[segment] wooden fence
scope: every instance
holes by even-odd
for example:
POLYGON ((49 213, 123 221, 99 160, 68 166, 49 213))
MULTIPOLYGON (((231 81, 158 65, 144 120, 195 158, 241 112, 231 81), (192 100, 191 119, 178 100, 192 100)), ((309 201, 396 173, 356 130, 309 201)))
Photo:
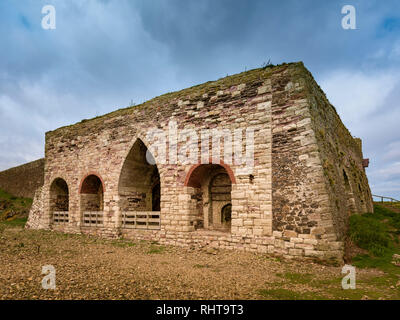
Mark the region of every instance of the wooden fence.
POLYGON ((84 212, 83 213, 83 225, 86 226, 102 226, 103 224, 103 219, 104 213, 101 211, 86 211, 84 212))
POLYGON ((53 212, 53 224, 57 224, 55 225, 61 224, 65 224, 69 222, 69 212, 67 211, 57 211, 53 212))
POLYGON ((400 203, 400 201, 390 197, 381 196, 377 195, 372 195, 372 197, 379 198, 380 198, 380 202, 383 202, 381 203, 385 202, 384 199, 387 199, 386 203, 387 202, 396 203, 400 203))
POLYGON ((137 211, 133 212, 134 211, 122 212, 122 227, 125 228, 135 229, 160 230, 160 212, 158 211, 141 212, 137 211))

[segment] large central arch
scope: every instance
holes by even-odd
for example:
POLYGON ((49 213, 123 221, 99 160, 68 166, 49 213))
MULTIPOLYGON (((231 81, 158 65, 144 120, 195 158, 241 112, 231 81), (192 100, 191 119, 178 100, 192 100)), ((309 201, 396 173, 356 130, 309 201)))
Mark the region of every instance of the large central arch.
POLYGON ((160 175, 156 164, 149 163, 148 159, 155 160, 141 139, 137 139, 127 156, 124 162, 120 175, 118 187, 119 199, 119 205, 122 217, 122 227, 130 228, 149 229, 157 229, 160 225, 160 197, 161 199, 160 175))

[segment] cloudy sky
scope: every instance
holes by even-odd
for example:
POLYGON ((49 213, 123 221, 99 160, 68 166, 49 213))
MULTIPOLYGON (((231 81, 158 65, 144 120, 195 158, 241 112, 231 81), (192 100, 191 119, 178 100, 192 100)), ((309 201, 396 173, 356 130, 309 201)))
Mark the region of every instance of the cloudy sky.
POLYGON ((336 107, 343 121, 354 136, 361 137, 364 143, 364 156, 372 159, 367 171, 373 193, 400 198, 400 0, 350 0, 346 1, 294 0, 88 0, 0 0, 0 171, 44 156, 44 132, 128 106, 132 102, 139 103, 161 94, 258 67, 270 59, 272 63, 303 61, 336 107), (43 30, 41 23, 44 16, 41 12, 44 5, 53 5, 56 10, 56 30, 43 30), (342 29, 342 7, 349 4, 356 8, 356 30, 342 29))

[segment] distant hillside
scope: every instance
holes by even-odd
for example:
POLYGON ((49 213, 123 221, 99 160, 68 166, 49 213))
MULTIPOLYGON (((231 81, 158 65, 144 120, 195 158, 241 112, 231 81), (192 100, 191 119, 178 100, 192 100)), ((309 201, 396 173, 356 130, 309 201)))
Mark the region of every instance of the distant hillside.
POLYGON ((29 210, 32 204, 32 198, 22 198, 14 196, 0 189, 0 221, 11 221, 17 219, 27 219, 29 212, 29 210))

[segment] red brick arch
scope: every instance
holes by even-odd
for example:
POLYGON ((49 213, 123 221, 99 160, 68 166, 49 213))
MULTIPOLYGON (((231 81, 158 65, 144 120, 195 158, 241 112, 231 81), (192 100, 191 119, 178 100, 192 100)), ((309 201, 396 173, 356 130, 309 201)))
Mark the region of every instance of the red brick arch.
POLYGON ((54 184, 57 180, 62 180, 66 183, 68 190, 69 193, 70 189, 68 182, 67 181, 67 180, 60 176, 59 176, 55 177, 55 178, 51 180, 50 186, 50 190, 54 184))
POLYGON ((82 192, 82 187, 85 180, 90 176, 96 176, 100 180, 102 185, 103 193, 105 192, 105 185, 103 180, 101 176, 96 172, 88 172, 81 181, 80 183, 79 190, 79 194, 83 193, 82 192))
POLYGON ((226 164, 221 160, 219 164, 213 164, 210 158, 210 163, 208 164, 197 164, 192 166, 187 174, 185 179, 184 186, 197 187, 199 187, 200 183, 199 178, 201 175, 201 171, 199 172, 203 166, 206 168, 205 166, 210 165, 218 165, 224 168, 228 175, 230 179, 232 184, 236 184, 236 180, 233 172, 229 165, 226 164), (197 171, 199 174, 195 175, 197 171))

